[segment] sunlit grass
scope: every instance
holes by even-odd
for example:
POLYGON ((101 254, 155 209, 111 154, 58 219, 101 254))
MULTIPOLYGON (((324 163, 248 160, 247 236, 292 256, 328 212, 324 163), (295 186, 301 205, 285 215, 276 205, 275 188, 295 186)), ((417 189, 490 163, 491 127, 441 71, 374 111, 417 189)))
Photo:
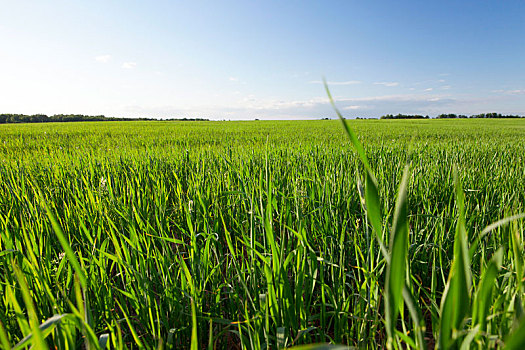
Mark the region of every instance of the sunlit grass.
POLYGON ((483 231, 488 224, 523 211, 524 188, 525 121, 433 120, 428 121, 352 121, 348 124, 363 148, 358 157, 338 121, 197 123, 123 122, 0 126, 0 343, 3 347, 45 343, 60 348, 97 347, 196 348, 279 348, 312 343, 328 343, 370 347, 458 346, 466 341, 479 348, 523 344, 511 334, 522 334, 523 264, 523 221, 521 217, 483 231), (463 301, 445 325, 442 315, 448 312, 451 290, 463 301))

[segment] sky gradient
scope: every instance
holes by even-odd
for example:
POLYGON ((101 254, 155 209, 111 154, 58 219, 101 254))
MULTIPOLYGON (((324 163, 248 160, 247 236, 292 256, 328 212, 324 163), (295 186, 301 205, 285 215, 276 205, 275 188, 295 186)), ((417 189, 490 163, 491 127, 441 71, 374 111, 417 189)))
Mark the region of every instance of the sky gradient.
POLYGON ((0 1, 0 113, 47 114, 73 113, 117 117, 154 117, 158 118, 197 117, 216 119, 315 119, 334 116, 326 97, 321 81, 325 76, 339 107, 346 117, 378 117, 384 114, 420 114, 434 116, 441 113, 474 114, 484 112, 525 115, 525 1, 255 1, 123 1, 119 0, 65 1, 0 1))

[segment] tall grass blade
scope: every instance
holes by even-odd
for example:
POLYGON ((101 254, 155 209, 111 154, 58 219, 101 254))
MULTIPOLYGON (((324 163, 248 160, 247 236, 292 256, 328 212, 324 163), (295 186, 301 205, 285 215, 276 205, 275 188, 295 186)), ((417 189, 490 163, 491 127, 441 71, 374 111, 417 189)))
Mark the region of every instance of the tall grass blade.
POLYGON ((33 303, 32 297, 29 289, 24 275, 22 271, 14 261, 12 261, 12 267, 19 284, 24 302, 28 313, 29 319, 29 323, 32 334, 33 344, 36 348, 45 349, 47 345, 44 339, 44 337, 40 328, 40 324, 37 312, 33 303))
POLYGON ((507 350, 520 350, 525 349, 525 318, 524 316, 521 320, 519 325, 517 329, 505 339, 505 345, 504 349, 507 350))
POLYGON ((11 350, 11 347, 9 339, 2 322, 0 320, 0 344, 3 349, 11 350))
MULTIPOLYGON (((41 333, 43 338, 47 337, 54 329, 57 325, 63 321, 74 318, 74 316, 70 314, 63 314, 59 315, 55 315, 47 320, 38 327, 41 333)), ((12 349, 21 349, 31 344, 33 340, 34 336, 34 332, 25 337, 18 343, 12 349)))
POLYGON ((354 132, 349 126, 345 118, 341 114, 337 107, 327 84, 326 79, 323 79, 324 86, 329 99, 332 106, 343 126, 345 132, 349 138, 356 151, 361 162, 365 168, 366 172, 365 199, 368 217, 373 228, 380 246, 382 252, 385 257, 387 257, 388 253, 381 236, 382 232, 382 221, 381 206, 379 196, 378 184, 365 152, 364 148, 354 132))
POLYGON ((399 189, 395 208, 389 247, 390 255, 390 262, 387 267, 386 276, 385 310, 386 318, 386 324, 388 335, 387 347, 393 347, 396 324, 403 298, 403 291, 406 281, 406 271, 408 247, 408 232, 409 234, 407 211, 407 201, 406 197, 409 174, 408 166, 405 168, 399 189))
POLYGON ((455 343, 457 338, 456 334, 462 327, 465 318, 469 312, 470 306, 470 290, 472 281, 471 277, 467 234, 465 226, 465 212, 464 195, 461 183, 456 168, 454 172, 456 203, 459 217, 454 238, 454 252, 452 265, 441 303, 441 312, 440 316, 441 320, 439 342, 439 348, 444 349, 451 348, 455 343))
POLYGON ((191 342, 190 349, 193 350, 199 350, 198 337, 197 331, 198 327, 197 320, 197 316, 194 299, 192 297, 191 302, 192 323, 191 338, 191 342))
POLYGON ((479 325, 479 329, 481 332, 485 331, 486 324, 489 313, 489 310, 492 305, 492 291, 494 287, 494 283, 500 270, 503 258, 503 249, 499 248, 494 254, 483 274, 479 283, 476 294, 473 299, 473 306, 472 323, 475 325, 479 325))

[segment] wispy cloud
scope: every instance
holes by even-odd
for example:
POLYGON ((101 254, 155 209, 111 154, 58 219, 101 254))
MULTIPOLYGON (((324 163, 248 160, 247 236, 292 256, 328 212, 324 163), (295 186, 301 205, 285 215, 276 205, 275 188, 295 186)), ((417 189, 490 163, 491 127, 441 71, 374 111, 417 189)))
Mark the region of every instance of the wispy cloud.
MULTIPOLYGON (((211 104, 206 106, 198 105, 190 106, 186 105, 176 106, 130 106, 126 108, 126 112, 133 116, 178 117, 208 117, 212 119, 251 119, 255 118, 268 119, 312 119, 335 116, 328 98, 321 96, 306 99, 274 99, 262 98, 255 95, 243 95, 235 101, 227 103, 211 104)), ((475 114, 494 109, 494 105, 503 100, 522 98, 517 95, 502 95, 489 97, 471 96, 466 95, 458 96, 442 93, 420 93, 380 95, 349 98, 342 96, 334 96, 336 104, 346 117, 379 117, 386 114, 418 114, 434 116, 451 111, 462 114, 475 114)), ((502 113, 520 114, 519 111, 508 110, 501 110, 502 113)))
POLYGON ((433 88, 426 88, 428 89, 424 89, 423 91, 428 92, 433 91, 433 88))
POLYGON ((343 107, 342 110, 357 110, 366 108, 366 106, 355 105, 351 105, 349 106, 343 107))
POLYGON ((505 90, 502 89, 498 90, 494 90, 491 92, 500 93, 511 95, 516 95, 525 94, 525 89, 519 89, 505 90))
POLYGON ((420 102, 429 101, 433 99, 439 98, 440 100, 446 98, 446 96, 440 95, 431 96, 422 94, 397 94, 395 95, 384 95, 374 96, 355 98, 340 98, 336 99, 336 102, 344 103, 347 102, 420 102))
POLYGON ((452 86, 448 85, 444 85, 446 86, 442 86, 441 89, 444 90, 448 90, 452 88, 452 86))
POLYGON ((121 67, 125 69, 132 69, 136 67, 137 63, 135 62, 124 62, 121 67))
POLYGON ((239 80, 238 78, 234 77, 229 77, 229 81, 235 82, 239 80))
POLYGON ((325 97, 321 97, 313 98, 305 100, 284 100, 262 99, 257 99, 254 95, 250 95, 240 101, 239 101, 238 105, 244 108, 248 108, 258 110, 272 110, 297 109, 307 109, 316 107, 322 105, 329 106, 329 99, 325 97))
POLYGON ((106 54, 108 55, 101 55, 94 57, 95 61, 102 63, 106 63, 110 61, 112 57, 113 56, 106 54))
POLYGON ((399 83, 397 82, 374 82, 374 85, 382 85, 388 87, 394 87, 399 85, 399 83))
MULTIPOLYGON (((347 81, 327 81, 327 83, 330 87, 330 85, 336 86, 334 85, 350 85, 359 84, 362 82, 360 81, 354 80, 351 80, 347 81)), ((321 84, 325 83, 322 81, 318 81, 311 81, 308 83, 313 84, 321 84)))

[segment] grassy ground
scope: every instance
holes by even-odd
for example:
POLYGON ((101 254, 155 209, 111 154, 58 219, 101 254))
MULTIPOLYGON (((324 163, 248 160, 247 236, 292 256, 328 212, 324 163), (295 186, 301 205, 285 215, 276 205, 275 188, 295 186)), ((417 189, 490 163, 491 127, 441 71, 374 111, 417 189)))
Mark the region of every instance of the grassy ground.
POLYGON ((131 346, 178 348, 280 348, 294 345, 327 342, 357 346, 421 347, 441 344, 442 349, 467 344, 483 348, 519 344, 516 328, 522 329, 523 269, 523 221, 519 219, 484 233, 483 229, 492 222, 525 211, 525 120, 454 120, 382 121, 350 121, 363 146, 378 188, 380 226, 373 226, 374 214, 370 212, 368 173, 338 121, 250 122, 125 122, 0 125, 0 344, 7 349, 30 335, 28 342, 43 347, 74 348, 82 346, 116 348, 131 346), (421 322, 415 321, 408 300, 392 302, 389 290, 394 275, 396 224, 395 206, 406 163, 406 208, 407 238, 402 277, 420 312, 421 322), (469 310, 452 315, 453 323, 448 329, 442 315, 463 305, 469 310), (452 310, 443 297, 445 290, 459 290, 452 310), (386 242, 386 255, 380 252, 379 240, 386 242), (463 265, 462 288, 456 283, 463 265))

